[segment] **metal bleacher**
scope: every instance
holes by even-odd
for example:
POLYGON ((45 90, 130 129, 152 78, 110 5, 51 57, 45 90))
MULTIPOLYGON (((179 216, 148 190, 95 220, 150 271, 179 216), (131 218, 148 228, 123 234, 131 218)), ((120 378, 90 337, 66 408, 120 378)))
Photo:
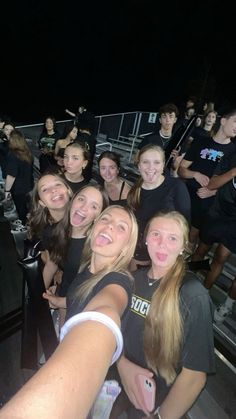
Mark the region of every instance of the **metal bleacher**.
MULTIPOLYGON (((217 370, 216 375, 208 378, 207 386, 201 394, 197 401, 186 416, 191 419, 232 419, 236 417, 236 385, 235 381, 236 371, 236 304, 232 315, 221 325, 214 324, 215 346, 217 370)), ((134 112, 96 116, 96 151, 93 170, 98 173, 97 158, 103 151, 110 150, 116 151, 121 157, 121 176, 131 184, 137 179, 138 172, 133 162, 139 144, 143 135, 154 131, 158 123, 157 113, 153 112, 134 112)), ((17 302, 11 312, 1 313, 3 322, 9 317, 10 327, 6 332, 7 342, 3 334, 0 352, 9 354, 9 368, 6 364, 2 377, 7 382, 7 374, 19 374, 15 381, 15 392, 24 380, 20 371, 20 354, 16 349, 15 338, 20 346, 20 332, 22 313, 17 302), (9 345, 14 353, 14 372, 12 366, 9 345), (14 314, 19 322, 14 330, 14 314)), ((236 256, 234 254, 225 265, 223 272, 209 293, 215 305, 223 302, 226 297, 228 288, 236 274, 236 256)), ((39 153, 37 142, 43 124, 34 124, 17 127, 23 131, 34 155, 35 177, 39 175, 38 157, 39 153)), ((5 385, 0 385, 0 404, 13 394, 13 386, 8 392, 5 385)), ((57 122, 59 132, 63 135, 64 129, 69 120, 57 122)), ((214 249, 209 252, 208 257, 212 258, 214 249)), ((22 300, 20 293, 17 301, 22 300)), ((19 286, 19 293, 23 291, 19 286)))

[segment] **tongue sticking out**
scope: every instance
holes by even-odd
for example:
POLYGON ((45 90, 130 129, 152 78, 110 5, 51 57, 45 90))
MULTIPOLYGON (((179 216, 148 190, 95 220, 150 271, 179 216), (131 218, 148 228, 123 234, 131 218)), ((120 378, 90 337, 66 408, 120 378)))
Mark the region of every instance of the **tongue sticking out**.
POLYGON ((80 225, 83 221, 85 218, 85 217, 78 213, 74 213, 72 217, 72 223, 75 225, 80 225))
POLYGON ((109 238, 105 236, 101 235, 100 235, 98 236, 97 236, 96 240, 96 244, 99 245, 103 246, 102 245, 110 244, 111 242, 109 238))
POLYGON ((161 261, 165 261, 167 257, 167 255, 166 254, 158 253, 157 254, 157 258, 161 261))
POLYGON ((153 182, 154 174, 154 173, 147 173, 147 181, 151 182, 152 180, 153 182))

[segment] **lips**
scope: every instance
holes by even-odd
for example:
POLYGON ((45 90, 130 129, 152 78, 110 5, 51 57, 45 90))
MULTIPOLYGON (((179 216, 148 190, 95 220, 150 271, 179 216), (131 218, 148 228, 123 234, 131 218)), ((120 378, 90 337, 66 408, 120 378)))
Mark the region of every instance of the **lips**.
POLYGON ((101 233, 96 237, 95 242, 97 245, 102 246, 107 245, 112 243, 112 239, 108 234, 104 233, 101 233))
POLYGON ((55 195, 52 197, 52 201, 55 202, 60 201, 64 199, 64 196, 62 195, 55 195))

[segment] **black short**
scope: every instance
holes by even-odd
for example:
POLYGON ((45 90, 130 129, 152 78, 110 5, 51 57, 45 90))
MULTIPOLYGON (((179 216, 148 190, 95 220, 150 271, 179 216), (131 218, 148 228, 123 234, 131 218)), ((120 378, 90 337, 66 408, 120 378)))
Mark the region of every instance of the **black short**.
POLYGON ((210 245, 216 243, 220 243, 233 253, 236 253, 236 219, 231 219, 227 217, 221 216, 217 216, 213 217, 208 215, 205 220, 200 231, 200 240, 204 243, 210 245))
POLYGON ((193 193, 192 190, 190 195, 191 201, 191 225, 196 228, 200 230, 201 227, 204 223, 205 218, 214 200, 214 197, 213 197, 202 199, 197 196, 195 190, 193 193))

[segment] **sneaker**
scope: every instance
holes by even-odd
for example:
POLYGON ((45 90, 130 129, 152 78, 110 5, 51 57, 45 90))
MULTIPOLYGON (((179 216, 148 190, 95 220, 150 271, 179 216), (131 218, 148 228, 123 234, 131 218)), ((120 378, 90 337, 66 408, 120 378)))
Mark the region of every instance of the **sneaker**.
POLYGON ((226 317, 230 315, 232 311, 231 308, 228 307, 224 305, 219 305, 215 310, 214 315, 214 319, 216 323, 222 323, 226 318, 226 317))

